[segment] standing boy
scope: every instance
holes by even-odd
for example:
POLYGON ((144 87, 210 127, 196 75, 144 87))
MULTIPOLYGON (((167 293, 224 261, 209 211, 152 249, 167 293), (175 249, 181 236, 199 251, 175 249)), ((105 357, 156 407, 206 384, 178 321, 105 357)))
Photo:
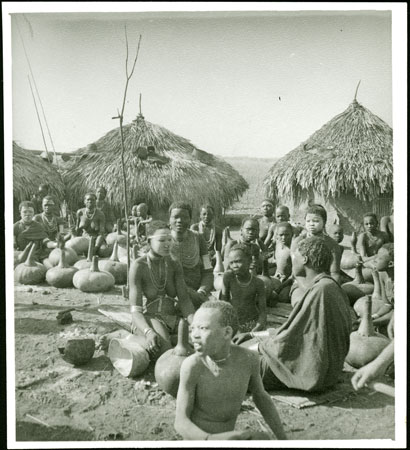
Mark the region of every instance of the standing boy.
POLYGON ((271 398, 264 390, 259 372, 259 357, 247 349, 231 344, 231 340, 237 329, 237 318, 232 305, 223 301, 208 301, 201 306, 194 316, 191 329, 191 337, 195 350, 194 354, 185 359, 181 367, 176 409, 175 429, 184 439, 197 440, 250 440, 267 439, 266 434, 250 431, 234 431, 235 424, 248 389, 252 394, 255 404, 278 439, 287 439, 278 414, 271 398))

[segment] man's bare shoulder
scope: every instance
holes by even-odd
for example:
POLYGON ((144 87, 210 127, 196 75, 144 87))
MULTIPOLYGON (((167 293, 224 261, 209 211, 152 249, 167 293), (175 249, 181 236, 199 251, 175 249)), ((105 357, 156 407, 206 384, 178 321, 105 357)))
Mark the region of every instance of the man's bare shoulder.
POLYGON ((239 361, 244 364, 243 368, 248 367, 251 369, 254 365, 258 365, 259 367, 259 355, 253 351, 250 350, 244 347, 237 345, 232 345, 231 348, 231 352, 232 356, 234 356, 237 361, 239 361))
POLYGON ((183 362, 181 366, 181 373, 183 373, 187 376, 194 377, 198 377, 203 370, 204 369, 204 365, 199 355, 195 353, 186 358, 183 362))

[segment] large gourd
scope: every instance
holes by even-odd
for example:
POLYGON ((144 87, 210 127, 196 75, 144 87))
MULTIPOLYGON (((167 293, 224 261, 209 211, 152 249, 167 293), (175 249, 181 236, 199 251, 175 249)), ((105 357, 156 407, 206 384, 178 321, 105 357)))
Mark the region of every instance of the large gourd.
POLYGON ((90 268, 92 264, 92 260, 94 251, 94 247, 96 238, 94 236, 89 239, 88 248, 87 258, 86 259, 82 259, 78 261, 74 264, 74 268, 75 267, 79 270, 90 268))
POLYGON ((80 270, 74 274, 73 281, 74 286, 78 289, 84 292, 103 292, 108 290, 114 286, 115 282, 113 275, 109 273, 98 269, 98 257, 94 255, 92 265, 89 269, 84 269, 80 270))
POLYGON ((371 296, 366 297, 365 310, 359 329, 356 331, 351 333, 349 351, 345 359, 346 362, 353 367, 359 368, 374 360, 389 343, 390 341, 387 337, 375 332, 371 319, 371 296))
POLYGON ((160 388, 175 398, 177 395, 180 376, 180 370, 182 363, 186 357, 193 353, 193 351, 188 344, 188 325, 185 319, 181 319, 178 328, 178 342, 176 347, 167 351, 158 358, 155 367, 155 378, 160 388))
POLYGON ((106 260, 99 260, 99 269, 110 273, 114 276, 115 284, 125 284, 127 280, 127 264, 119 261, 118 256, 118 247, 119 245, 117 241, 115 241, 114 244, 113 252, 110 259, 106 260))
POLYGON ((216 251, 215 258, 216 256, 216 263, 213 271, 214 279, 214 288, 217 292, 218 291, 222 290, 223 284, 224 267, 223 265, 222 256, 220 251, 216 251))
POLYGON ((52 286, 59 288, 67 288, 73 286, 73 278, 78 269, 67 264, 65 255, 67 250, 68 249, 62 248, 60 261, 58 265, 48 270, 46 274, 46 281, 52 286))
POLYGON ((356 265, 356 269, 355 278, 352 282, 344 283, 341 288, 345 291, 348 296, 349 300, 352 306, 361 296, 372 295, 374 288, 373 284, 365 282, 362 272, 362 268, 363 262, 359 261, 356 265))
POLYGON ((127 238, 125 234, 121 232, 121 219, 117 219, 117 229, 115 232, 109 233, 106 237, 106 241, 108 245, 114 245, 115 242, 117 242, 119 246, 126 247, 127 242, 127 238))
POLYGON ((44 281, 46 273, 46 269, 43 264, 39 263, 34 260, 34 254, 36 245, 32 243, 27 259, 24 263, 19 264, 14 270, 14 276, 15 282, 26 285, 33 285, 41 283, 44 281))
MULTIPOLYGON (((376 313, 388 302, 383 284, 380 279, 379 273, 375 268, 372 272, 374 285, 374 288, 371 299, 372 301, 372 314, 376 313)), ((363 317, 365 313, 366 309, 367 295, 358 299, 355 303, 353 307, 356 313, 359 317, 363 317)))
POLYGON ((21 251, 14 251, 14 268, 18 265, 24 262, 27 258, 27 257, 32 245, 33 245, 33 242, 29 242, 25 248, 21 251))
MULTIPOLYGON (((58 247, 52 250, 48 257, 48 259, 53 266, 57 266, 59 263, 61 259, 62 250, 65 246, 66 244, 63 239, 60 239, 58 243, 58 247)), ((65 253, 66 263, 70 266, 74 265, 79 259, 77 254, 74 249, 70 248, 65 248, 65 253)))
POLYGON ((355 268, 360 259, 360 256, 356 249, 357 241, 357 233, 353 231, 352 236, 350 241, 351 243, 351 250, 345 250, 342 255, 341 262, 341 269, 344 270, 350 270, 355 268))

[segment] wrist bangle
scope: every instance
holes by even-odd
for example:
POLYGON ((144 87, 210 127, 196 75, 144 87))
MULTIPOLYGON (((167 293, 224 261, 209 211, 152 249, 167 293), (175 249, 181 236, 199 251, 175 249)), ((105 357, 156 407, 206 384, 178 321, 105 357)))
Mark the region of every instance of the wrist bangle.
POLYGON ((130 307, 130 311, 131 313, 135 312, 139 312, 141 313, 143 312, 143 308, 141 306, 135 305, 131 305, 130 307))
POLYGON ((144 336, 147 336, 149 332, 153 332, 155 331, 151 328, 145 328, 143 334, 144 332, 144 336))

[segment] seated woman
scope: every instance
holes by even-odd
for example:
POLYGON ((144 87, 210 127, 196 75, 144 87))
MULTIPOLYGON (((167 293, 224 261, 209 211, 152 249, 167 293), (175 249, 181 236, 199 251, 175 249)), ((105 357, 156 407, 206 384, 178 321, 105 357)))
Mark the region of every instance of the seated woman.
POLYGON ((46 247, 50 250, 57 247, 57 234, 63 234, 64 230, 64 220, 60 217, 56 216, 53 212, 55 208, 55 202, 51 196, 45 196, 42 201, 42 205, 43 213, 35 215, 33 220, 41 224, 46 232, 47 234, 47 240, 45 241, 46 247))
POLYGON ((95 194, 91 193, 87 193, 84 198, 85 208, 79 209, 76 215, 76 223, 74 232, 77 236, 82 235, 89 238, 93 236, 96 237, 95 252, 97 253, 102 244, 105 242, 105 217, 103 212, 96 207, 96 202, 97 198, 95 194))
POLYGON ((184 280, 181 266, 170 258, 170 250, 172 243, 171 232, 165 222, 159 221, 152 221, 147 227, 149 249, 148 253, 134 261, 130 268, 130 281, 129 296, 132 319, 132 332, 145 336, 145 347, 149 354, 156 357, 171 347, 170 334, 176 334, 181 311, 191 324, 193 314, 195 310, 189 298, 184 280))
POLYGON ((104 213, 105 219, 105 229, 108 234, 113 231, 114 224, 116 220, 111 206, 106 199, 107 191, 104 186, 100 186, 96 192, 96 207, 104 213))
POLYGON ((262 379, 266 390, 290 388, 308 391, 321 391, 337 383, 343 369, 344 360, 349 350, 351 323, 347 296, 336 281, 328 275, 332 258, 331 251, 322 238, 313 236, 299 241, 292 256, 292 271, 294 276, 304 278, 304 296, 295 306, 288 319, 280 328, 257 332, 238 334, 234 339, 234 343, 240 343, 255 336, 255 338, 243 345, 261 354, 262 379))
POLYGON ((171 255, 173 259, 179 262, 182 266, 185 281, 190 298, 195 308, 197 308, 208 299, 210 293, 213 288, 213 280, 212 267, 205 240, 202 235, 189 229, 192 215, 192 211, 190 206, 182 202, 174 202, 169 209, 170 217, 169 221, 170 225, 172 238, 171 255))
POLYGON ((200 222, 192 225, 190 230, 196 231, 203 236, 207 244, 208 250, 211 260, 212 266, 215 266, 216 260, 215 256, 217 251, 221 252, 222 248, 222 228, 221 228, 215 224, 214 217, 215 215, 213 207, 210 205, 203 205, 200 210, 200 222))
POLYGON ((374 259, 379 249, 385 244, 389 242, 389 238, 387 233, 383 232, 378 229, 378 220, 376 214, 372 213, 366 213, 363 217, 363 223, 365 231, 358 236, 357 249, 362 258, 365 262, 374 259))
POLYGON ((276 223, 274 215, 273 216, 274 210, 274 206, 273 202, 269 199, 264 199, 261 205, 261 211, 263 215, 258 221, 259 223, 259 238, 263 243, 268 235, 268 231, 271 226, 276 223))
POLYGON ((47 256, 45 249, 46 245, 45 244, 48 240, 47 234, 43 226, 39 223, 33 220, 34 214, 34 206, 32 202, 28 201, 24 201, 19 204, 19 209, 21 220, 15 223, 13 227, 14 237, 14 249, 22 251, 30 242, 34 242, 37 246, 34 257, 40 260, 47 256))

